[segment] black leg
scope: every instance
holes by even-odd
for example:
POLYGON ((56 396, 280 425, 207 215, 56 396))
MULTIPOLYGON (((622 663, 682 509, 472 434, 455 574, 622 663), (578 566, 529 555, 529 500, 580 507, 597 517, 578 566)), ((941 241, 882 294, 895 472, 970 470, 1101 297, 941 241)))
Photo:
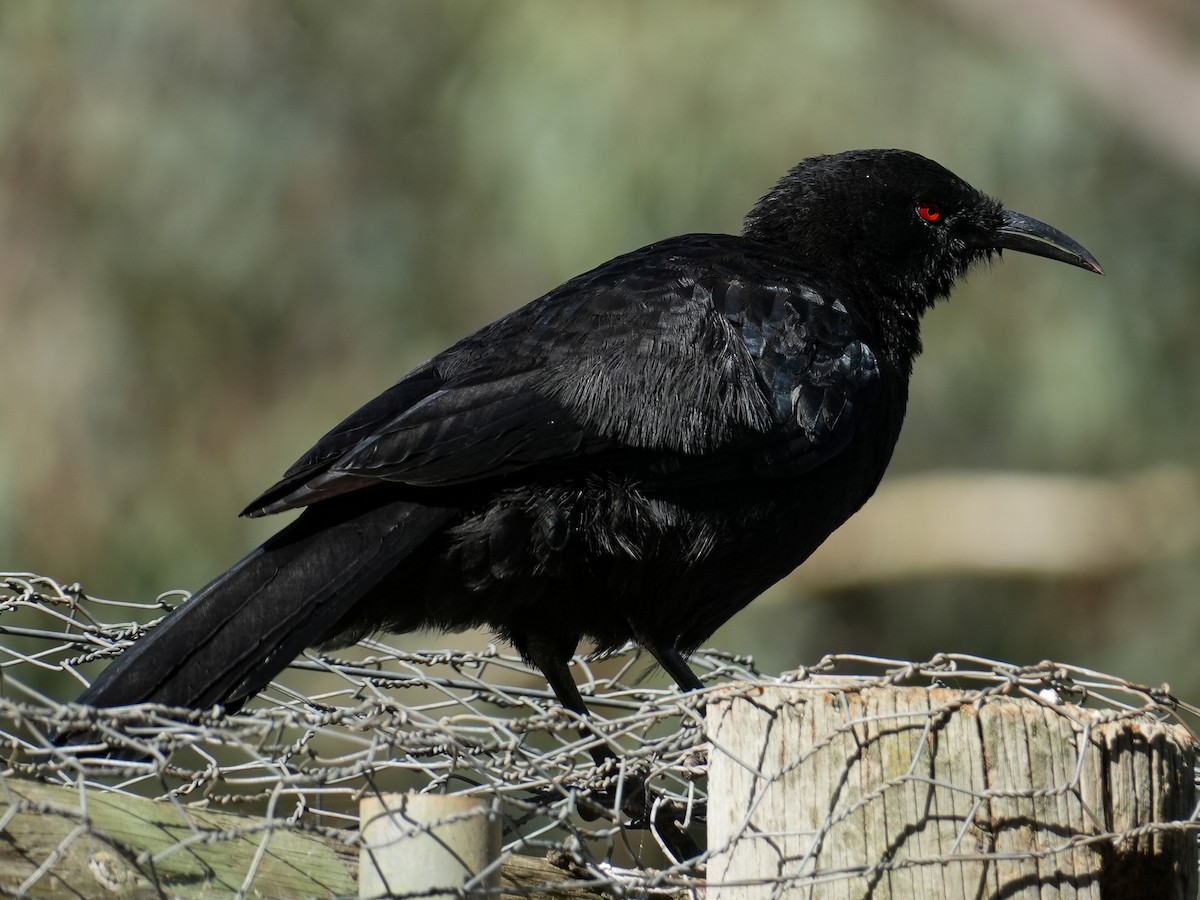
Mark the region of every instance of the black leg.
POLYGON ((642 647, 649 651, 662 668, 675 682, 682 691, 689 692, 703 689, 703 684, 674 645, 657 640, 640 629, 634 621, 627 619, 634 640, 642 647))
MULTIPOLYGON (((566 656, 549 641, 537 636, 532 636, 525 639, 518 648, 522 655, 542 672, 562 706, 590 720, 591 715, 569 670, 569 650, 566 656)), ((600 738, 594 730, 585 722, 579 726, 579 734, 584 739, 596 739, 596 743, 588 749, 596 767, 601 768, 608 764, 615 770, 620 758, 600 738)), ((579 807, 580 814, 587 820, 593 820, 605 814, 603 810, 613 802, 612 792, 605 792, 608 796, 601 795, 595 799, 597 807, 590 810, 586 804, 579 807)), ((640 800, 639 810, 644 804, 644 788, 639 779, 633 792, 640 800)), ((629 807, 628 786, 626 801, 622 806, 629 807)))
POLYGON ((644 644, 660 665, 672 678, 682 691, 689 692, 703 689, 703 685, 676 647, 659 645, 652 643, 644 644))
POLYGON ((585 717, 589 717, 590 713, 569 670, 568 662, 570 654, 565 657, 547 642, 535 637, 526 641, 518 648, 522 655, 542 672, 562 706, 585 717))
MULTIPOLYGON (((562 648, 554 646, 553 642, 538 636, 532 636, 522 641, 518 648, 522 655, 542 672, 554 693, 563 707, 589 719, 591 715, 569 670, 570 649, 563 653, 562 648)), ((606 745, 600 744, 589 751, 598 766, 616 757, 606 745)), ((579 728, 580 735, 586 739, 597 736, 593 730, 585 724, 579 728)))
MULTIPOLYGON (((569 670, 570 648, 565 653, 551 641, 535 636, 524 640, 517 648, 525 658, 541 670, 551 688, 564 707, 590 719, 590 713, 569 670)), ((668 805, 662 808, 653 826, 677 861, 697 857, 701 850, 678 824, 679 813, 668 805)), ((629 827, 642 828, 650 827, 649 815, 652 805, 645 781, 639 775, 629 774, 625 780, 620 812, 630 819, 629 827)), ((694 690, 703 686, 675 648, 651 650, 656 659, 672 676, 683 690, 694 690)), ((580 815, 589 820, 612 815, 611 808, 615 801, 615 788, 577 806, 580 815)), ((619 764, 619 756, 601 741, 589 751, 598 768, 610 764, 614 772, 619 764)), ((578 730, 584 739, 597 737, 596 733, 585 721, 578 730)))

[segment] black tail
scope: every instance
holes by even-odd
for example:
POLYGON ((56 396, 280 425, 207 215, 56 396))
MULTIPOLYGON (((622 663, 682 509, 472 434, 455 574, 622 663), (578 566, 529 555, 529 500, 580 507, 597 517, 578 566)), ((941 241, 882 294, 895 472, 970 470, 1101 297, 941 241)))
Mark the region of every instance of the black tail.
POLYGON ((77 701, 81 704, 110 707, 149 702, 199 709, 219 703, 235 709, 261 689, 303 649, 325 639, 349 610, 455 514, 455 509, 425 506, 401 500, 382 501, 353 494, 319 503, 196 594, 114 662, 77 701))

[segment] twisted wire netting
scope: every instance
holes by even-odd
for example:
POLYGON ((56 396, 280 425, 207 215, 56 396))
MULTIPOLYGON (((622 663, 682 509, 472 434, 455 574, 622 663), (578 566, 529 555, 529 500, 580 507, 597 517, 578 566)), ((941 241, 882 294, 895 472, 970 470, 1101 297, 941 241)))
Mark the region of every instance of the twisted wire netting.
MULTIPOLYGON (((218 709, 186 711, 148 705, 99 711, 70 703, 103 666, 187 597, 169 593, 148 604, 106 600, 41 575, 0 573, 0 733, 6 757, 2 780, 10 806, 0 818, 0 837, 21 807, 8 787, 31 780, 73 788, 79 806, 65 810, 77 825, 42 859, 31 859, 16 894, 37 895, 75 842, 96 831, 88 815, 88 798, 154 798, 179 818, 178 844, 136 861, 144 872, 197 840, 212 843, 286 831, 311 835, 352 852, 358 847, 358 803, 366 795, 415 790, 480 797, 503 828, 500 866, 515 856, 550 859, 563 876, 555 883, 625 896, 696 893, 704 888, 707 865, 728 847, 706 846, 707 766, 710 755, 725 751, 706 743, 704 704, 714 698, 755 697, 764 685, 951 686, 964 692, 956 703, 981 703, 994 696, 1023 697, 1052 709, 1075 703, 1114 717, 1149 715, 1162 721, 1195 723, 1198 711, 1168 693, 1086 669, 1052 663, 1024 667, 955 653, 918 663, 848 655, 827 657, 812 667, 767 678, 748 659, 705 650, 691 660, 706 689, 690 695, 638 683, 652 661, 632 646, 602 660, 577 657, 571 669, 595 717, 588 724, 559 706, 540 675, 507 650, 412 652, 374 638, 336 655, 303 654, 248 707, 231 716, 218 709), (244 823, 206 832, 188 814, 197 808, 245 813, 244 823), (630 812, 629 795, 645 788, 645 816, 630 812)), ((868 861, 852 871, 813 866, 781 873, 764 897, 895 867, 938 864, 914 857, 904 861, 868 861)), ((249 860, 232 892, 256 892, 261 854, 249 860)), ((1115 839, 1099 833, 1063 840, 1063 854, 1083 840, 1115 839)), ((1194 833, 1198 818, 1195 813, 1169 827, 1194 833)), ((767 782, 781 771, 759 760, 757 776, 767 782)), ((948 712, 930 709, 928 729, 948 712)), ((1070 790, 1070 777, 1051 790, 1070 790)))

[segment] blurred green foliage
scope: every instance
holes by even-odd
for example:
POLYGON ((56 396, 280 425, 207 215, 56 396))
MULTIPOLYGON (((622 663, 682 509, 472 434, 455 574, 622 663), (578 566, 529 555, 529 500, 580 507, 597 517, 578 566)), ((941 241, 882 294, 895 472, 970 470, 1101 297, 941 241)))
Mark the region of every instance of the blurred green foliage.
MULTIPOLYGON (((988 192, 1075 235, 1106 264, 1106 280, 1030 258, 1012 258, 976 276, 931 316, 894 474, 950 467, 1118 474, 1164 463, 1193 465, 1199 442, 1200 183, 1094 104, 1053 58, 972 33, 931 3, 707 2, 281 2, 63 2, 0 5, 0 567, 46 573, 103 595, 145 598, 174 587, 196 588, 280 524, 236 519, 236 512, 334 422, 449 342, 611 256, 674 232, 739 229, 740 217, 782 172, 804 156, 860 146, 904 146, 934 157, 988 192)), ((1198 560, 1188 558, 1122 577, 1067 584, 939 579, 802 600, 776 593, 734 620, 714 641, 779 670, 835 650, 920 655, 942 648, 1000 654, 1020 663, 1051 655, 1200 693, 1192 652, 1198 560)))

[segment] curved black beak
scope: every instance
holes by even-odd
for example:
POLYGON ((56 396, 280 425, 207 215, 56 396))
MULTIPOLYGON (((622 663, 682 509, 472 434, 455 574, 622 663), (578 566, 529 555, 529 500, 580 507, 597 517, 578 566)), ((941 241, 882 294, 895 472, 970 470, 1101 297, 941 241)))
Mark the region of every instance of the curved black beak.
POLYGON ((1099 263, 1089 251, 1063 232, 1035 218, 1010 210, 1003 210, 999 227, 978 236, 978 245, 996 249, 1011 249, 1067 263, 1103 275, 1103 270, 1099 263))

